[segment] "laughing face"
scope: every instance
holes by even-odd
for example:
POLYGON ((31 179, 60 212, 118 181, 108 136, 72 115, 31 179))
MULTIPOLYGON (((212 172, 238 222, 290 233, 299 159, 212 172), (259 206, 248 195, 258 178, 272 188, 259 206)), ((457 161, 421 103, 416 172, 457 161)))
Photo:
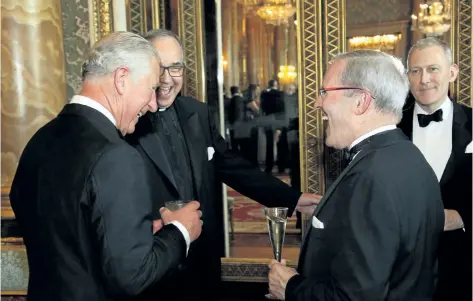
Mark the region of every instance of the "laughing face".
POLYGON ((160 86, 157 92, 156 96, 158 107, 163 108, 171 106, 182 87, 183 79, 183 71, 184 67, 182 50, 178 42, 172 37, 161 37, 154 40, 153 43, 157 50, 161 59, 160 80, 160 86))
POLYGON ((450 82, 452 82, 456 79, 458 72, 458 67, 454 64, 450 65, 443 49, 439 46, 432 46, 422 49, 416 49, 412 51, 409 57, 409 67, 408 76, 411 87, 411 91, 419 105, 421 105, 427 112, 432 112, 442 105, 447 96, 450 82))

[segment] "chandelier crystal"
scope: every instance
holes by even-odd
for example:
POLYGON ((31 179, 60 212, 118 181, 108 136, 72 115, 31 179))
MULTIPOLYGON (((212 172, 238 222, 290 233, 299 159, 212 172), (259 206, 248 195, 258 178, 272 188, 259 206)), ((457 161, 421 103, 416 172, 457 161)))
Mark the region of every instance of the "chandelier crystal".
POLYGON ((412 30, 417 30, 423 34, 427 36, 433 36, 437 37, 441 36, 451 28, 451 9, 450 0, 444 0, 442 1, 428 1, 424 4, 420 4, 420 11, 417 16, 415 15, 411 15, 412 23, 412 30))
POLYGON ((287 24, 291 16, 293 16, 296 11, 294 6, 290 0, 266 0, 256 11, 259 17, 266 21, 266 23, 277 26, 283 24, 287 24))
POLYGON ((278 75, 279 81, 281 84, 287 84, 294 83, 297 77, 296 69, 295 66, 291 65, 283 65, 279 67, 279 71, 278 75))

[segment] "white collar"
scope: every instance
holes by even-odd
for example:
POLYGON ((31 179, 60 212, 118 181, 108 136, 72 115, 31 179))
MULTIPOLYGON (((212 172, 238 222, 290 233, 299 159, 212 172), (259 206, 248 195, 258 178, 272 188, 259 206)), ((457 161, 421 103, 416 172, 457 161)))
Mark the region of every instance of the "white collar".
POLYGON ((82 95, 74 95, 71 100, 70 104, 78 104, 86 106, 94 109, 100 112, 101 113, 115 125, 113 126, 117 126, 115 118, 113 116, 110 111, 109 111, 102 105, 96 101, 92 99, 82 95))
POLYGON ((396 129, 396 125, 387 125, 380 127, 373 130, 369 132, 364 134, 358 138, 350 145, 349 150, 356 145, 367 138, 379 133, 390 130, 396 129))
MULTIPOLYGON (((449 97, 447 97, 442 104, 436 111, 440 109, 442 109, 442 116, 443 120, 445 120, 451 115, 449 114, 453 114, 453 106, 452 102, 449 97)), ((426 112, 417 102, 415 102, 414 113, 414 117, 418 114, 422 114, 427 115, 433 114, 433 112, 431 113, 426 112)))

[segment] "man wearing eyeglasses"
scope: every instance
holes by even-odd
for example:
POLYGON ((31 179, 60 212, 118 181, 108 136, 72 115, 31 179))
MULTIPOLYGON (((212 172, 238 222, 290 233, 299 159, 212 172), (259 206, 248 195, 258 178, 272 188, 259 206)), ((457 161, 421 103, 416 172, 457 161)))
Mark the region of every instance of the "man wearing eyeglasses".
POLYGON ((440 192, 435 175, 420 152, 396 126, 401 117, 404 103, 408 90, 408 81, 401 62, 392 56, 381 52, 365 50, 338 55, 331 63, 324 78, 316 106, 322 110, 327 119, 326 144, 337 149, 348 148, 351 155, 351 162, 326 192, 313 215, 301 248, 297 270, 285 266, 285 262, 272 261, 270 265, 269 282, 270 292, 278 298, 287 300, 348 301, 413 300, 430 300, 434 294, 438 241, 443 230, 444 215, 440 192))
POLYGON ((259 202, 264 205, 274 207, 280 206, 289 208, 291 214, 296 208, 300 211, 311 214, 321 197, 310 194, 306 194, 292 188, 281 181, 263 172, 236 153, 231 151, 219 133, 215 121, 206 104, 190 97, 177 96, 181 90, 184 77, 184 60, 181 42, 175 34, 167 30, 161 29, 149 32, 145 37, 155 45, 161 60, 160 86, 156 93, 158 111, 144 116, 137 125, 136 133, 128 140, 142 155, 148 170, 149 183, 153 200, 158 200, 154 205, 155 219, 159 218, 159 209, 166 201, 179 200, 199 200, 202 212, 203 228, 201 237, 191 244, 186 261, 166 277, 167 282, 160 282, 159 286, 145 296, 144 300, 152 300, 158 296, 164 300, 211 300, 218 295, 218 285, 220 281, 220 259, 224 254, 223 207, 221 197, 222 181, 244 195, 259 202))
POLYGON ((437 294, 435 300, 472 300, 472 234, 471 230, 472 216, 472 154, 467 145, 472 145, 472 109, 457 102, 451 100, 448 96, 449 85, 456 80, 459 70, 457 65, 453 62, 452 51, 446 43, 433 37, 420 40, 411 48, 408 58, 408 76, 411 86, 411 92, 415 101, 409 101, 406 105, 402 119, 399 126, 403 131, 421 151, 433 169, 440 184, 445 212, 445 224, 439 247, 439 278, 437 294))

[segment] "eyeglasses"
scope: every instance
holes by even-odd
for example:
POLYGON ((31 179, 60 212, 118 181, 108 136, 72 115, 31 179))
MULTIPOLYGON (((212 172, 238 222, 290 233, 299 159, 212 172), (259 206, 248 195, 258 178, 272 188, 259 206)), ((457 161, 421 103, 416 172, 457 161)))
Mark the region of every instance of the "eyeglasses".
POLYGON ((166 70, 167 70, 170 76, 173 77, 181 77, 183 74, 184 66, 182 65, 173 65, 167 67, 161 66, 161 72, 160 76, 164 76, 166 70))
POLYGON ((323 88, 319 89, 319 93, 320 97, 324 98, 327 94, 327 93, 331 91, 346 90, 359 90, 364 91, 370 94, 371 98, 375 99, 371 92, 366 89, 362 88, 354 87, 331 87, 329 88, 323 88))

